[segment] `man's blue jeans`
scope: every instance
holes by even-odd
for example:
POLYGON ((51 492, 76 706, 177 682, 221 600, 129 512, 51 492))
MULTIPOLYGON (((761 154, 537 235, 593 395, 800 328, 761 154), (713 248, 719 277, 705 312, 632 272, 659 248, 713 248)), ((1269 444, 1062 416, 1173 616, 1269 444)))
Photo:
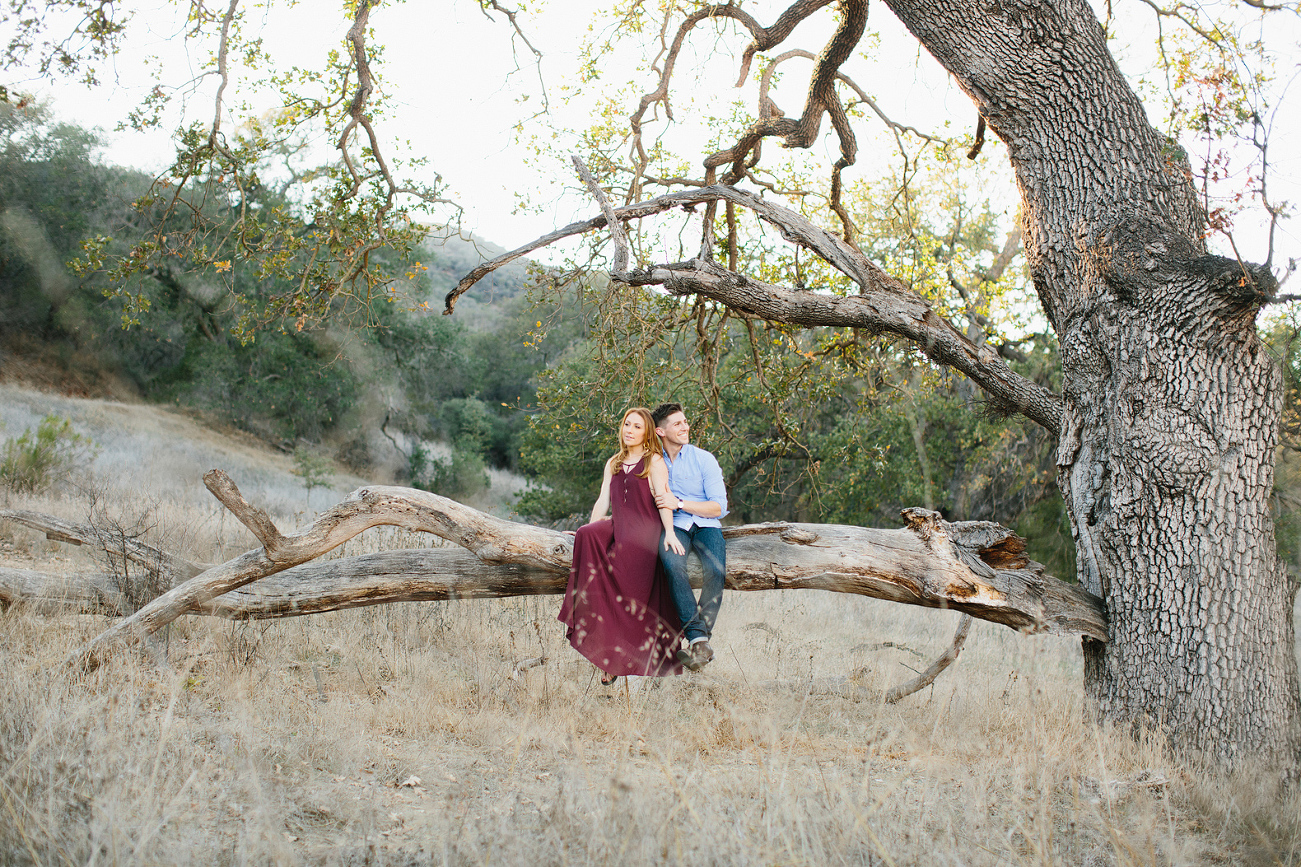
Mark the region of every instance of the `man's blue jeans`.
POLYGON ((689 531, 675 526, 675 531, 687 554, 694 550, 700 558, 703 574, 702 588, 698 605, 688 577, 687 557, 661 547, 660 555, 669 579, 671 592, 683 624, 683 630, 688 641, 710 638, 721 603, 725 580, 726 563, 725 544, 720 528, 693 526, 689 531))

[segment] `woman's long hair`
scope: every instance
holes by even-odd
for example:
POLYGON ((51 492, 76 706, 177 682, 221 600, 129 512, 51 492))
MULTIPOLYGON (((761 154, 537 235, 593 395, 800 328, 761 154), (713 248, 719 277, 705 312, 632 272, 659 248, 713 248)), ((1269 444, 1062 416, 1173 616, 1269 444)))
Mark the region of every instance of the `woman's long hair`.
POLYGON ((643 407, 633 407, 626 411, 621 417, 618 429, 619 450, 610 460, 609 465, 612 473, 617 472, 621 463, 629 458, 630 452, 622 439, 622 425, 629 415, 636 414, 642 418, 645 426, 644 438, 641 444, 644 452, 644 461, 642 471, 636 474, 639 478, 648 478, 651 464, 651 456, 655 454, 662 454, 664 450, 662 442, 655 430, 655 424, 650 410, 643 407))

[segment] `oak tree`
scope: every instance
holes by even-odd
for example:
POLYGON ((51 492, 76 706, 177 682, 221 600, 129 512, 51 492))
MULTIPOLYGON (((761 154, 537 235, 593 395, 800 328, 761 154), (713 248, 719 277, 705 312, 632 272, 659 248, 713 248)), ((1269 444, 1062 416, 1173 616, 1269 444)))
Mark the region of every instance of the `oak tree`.
MULTIPOLYGON (((993 346, 958 327, 931 301, 863 252, 844 200, 844 175, 859 155, 852 107, 877 105, 842 69, 865 40, 868 3, 844 0, 834 6, 835 31, 817 53, 787 46, 798 25, 832 5, 826 0, 799 0, 761 20, 747 6, 692 5, 663 19, 650 87, 631 112, 622 149, 594 155, 609 159, 588 182, 602 215, 558 230, 514 252, 518 256, 563 237, 608 229, 616 247, 610 278, 629 287, 656 287, 674 297, 710 299, 744 318, 892 334, 911 340, 928 359, 964 373, 998 406, 1032 419, 1057 438, 1058 483, 1070 514, 1080 583, 1106 600, 1109 640, 1084 639, 1085 688, 1103 720, 1152 723, 1227 764, 1262 758, 1294 774, 1301 758, 1301 692, 1298 688, 1293 609, 1297 587, 1277 556, 1270 503, 1279 414, 1279 375, 1257 332, 1257 315, 1278 293, 1272 268, 1210 253, 1206 237, 1226 216, 1208 207, 1183 148, 1156 127, 1109 50, 1106 30, 1085 0, 1048 4, 1009 0, 988 4, 886 0, 888 8, 973 101, 980 117, 974 152, 988 129, 1004 143, 1020 196, 1022 242, 1037 299, 1060 344, 1064 387, 1059 395, 1013 372, 993 346), (696 170, 667 174, 649 121, 672 117, 673 84, 683 45, 703 28, 741 43, 740 79, 763 57, 757 107, 738 133, 704 156, 696 170), (781 203, 781 184, 761 170, 771 147, 809 148, 826 122, 838 155, 821 190, 834 230, 781 203), (737 261, 737 232, 747 211, 851 284, 849 291, 816 291, 737 261), (698 252, 677 261, 640 256, 621 227, 684 208, 698 210, 702 225, 698 252), (812 61, 802 107, 787 115, 769 95, 774 68, 795 58, 812 61), (624 195, 618 207, 605 200, 606 187, 624 195)), ((1152 4, 1165 22, 1184 22, 1215 49, 1228 39, 1182 3, 1167 9, 1152 4)), ((495 261, 470 274, 447 299, 448 311, 495 261)), ((1273 217, 1279 213, 1261 185, 1255 192, 1273 217)), ((1202 112, 1211 127, 1218 109, 1202 112)))
MULTIPOLYGON (((1024 415, 1057 438, 1058 481, 1071 519, 1079 581, 1107 603, 1107 640, 1084 639, 1085 687, 1103 720, 1152 722, 1228 764, 1260 758, 1293 775, 1301 764, 1301 705, 1292 617, 1296 588, 1276 554, 1270 502, 1279 415, 1279 375, 1256 330, 1257 314, 1278 294, 1270 260, 1259 266, 1210 252, 1206 233, 1224 222, 1197 187, 1188 157, 1177 142, 1157 129, 1109 50, 1108 33, 1086 0, 963 2, 887 0, 882 3, 973 101, 980 120, 972 151, 980 151, 986 129, 1003 142, 1020 198, 1020 236, 1038 304, 1059 341, 1063 373, 1061 394, 1015 373, 991 343, 954 324, 943 309, 861 248, 846 200, 846 174, 859 158, 858 130, 877 121, 902 139, 919 133, 880 111, 871 94, 844 70, 867 39, 867 0, 797 0, 769 11, 735 4, 669 4, 660 18, 636 2, 623 11, 630 29, 658 47, 649 87, 628 115, 625 153, 586 177, 601 214, 558 230, 472 272, 447 298, 447 312, 474 282, 506 261, 572 235, 608 230, 617 249, 609 272, 615 286, 651 287, 672 297, 705 299, 747 319, 891 334, 913 342, 928 359, 966 375, 997 407, 1024 415), (754 109, 730 137, 685 166, 668 161, 650 129, 672 115, 683 46, 706 29, 740 47, 738 78, 758 81, 754 109), (775 144, 799 150, 830 140, 836 157, 818 194, 831 218, 804 204, 810 195, 763 171, 775 144), (662 257, 630 242, 624 225, 680 213, 691 210, 701 243, 688 257, 662 257), (807 275, 754 264, 739 255, 744 231, 767 225, 817 266, 807 275), (797 60, 810 69, 801 107, 790 115, 773 98, 773 84, 797 60), (816 16, 830 19, 831 34, 814 52, 791 41, 816 16)), ((384 94, 376 86, 369 0, 355 2, 346 44, 323 68, 272 77, 284 109, 233 129, 223 123, 232 60, 272 63, 255 38, 245 38, 240 0, 215 10, 193 0, 190 31, 212 35, 216 112, 181 131, 179 157, 140 207, 154 212, 159 232, 113 261, 91 248, 83 264, 126 276, 168 257, 222 274, 236 266, 296 279, 295 287, 250 312, 249 328, 270 317, 301 326, 337 312, 339 300, 387 290, 398 276, 377 267, 372 253, 384 246, 404 248, 422 232, 413 219, 445 198, 440 189, 406 182, 376 129, 384 94), (295 206, 263 213, 246 207, 251 189, 274 179, 267 160, 290 155, 289 182, 300 184, 295 206), (329 132, 340 158, 321 169, 295 163, 304 122, 329 132), (237 232, 217 234, 206 215, 215 204, 237 215, 237 232)), ((94 63, 112 55, 125 23, 119 4, 59 0, 46 8, 73 13, 72 37, 49 37, 51 15, 24 15, 25 0, 5 4, 18 28, 4 61, 95 77, 94 63)), ((1176 0, 1168 7, 1147 1, 1162 26, 1185 28, 1210 53, 1241 47, 1197 8, 1176 0)), ((1244 118, 1212 99, 1192 112, 1209 135, 1244 118)), ((1259 15, 1286 15, 1289 7, 1243 0, 1259 15)), ((480 6, 516 25, 514 12, 486 0, 480 6)), ((1273 218, 1281 212, 1261 184, 1256 192, 1273 218)), ((1231 85, 1229 72, 1208 86, 1231 85)))

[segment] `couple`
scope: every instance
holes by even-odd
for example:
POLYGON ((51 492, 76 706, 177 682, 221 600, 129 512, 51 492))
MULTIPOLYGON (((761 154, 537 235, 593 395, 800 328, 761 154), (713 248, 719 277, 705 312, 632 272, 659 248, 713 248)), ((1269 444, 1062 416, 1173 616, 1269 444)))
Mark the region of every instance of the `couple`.
POLYGON ((619 431, 619 451, 606 462, 600 494, 587 524, 577 530, 569 582, 559 615, 571 645, 603 671, 602 684, 610 685, 621 675, 661 676, 681 673, 682 665, 696 672, 714 658, 708 642, 721 602, 725 571, 725 553, 720 520, 726 513, 726 492, 717 460, 708 452, 688 444, 690 427, 680 405, 668 402, 653 412, 638 407, 626 411, 619 431), (705 578, 698 605, 688 580, 686 556, 690 548, 699 554, 705 578), (685 635, 687 647, 679 647, 685 635))

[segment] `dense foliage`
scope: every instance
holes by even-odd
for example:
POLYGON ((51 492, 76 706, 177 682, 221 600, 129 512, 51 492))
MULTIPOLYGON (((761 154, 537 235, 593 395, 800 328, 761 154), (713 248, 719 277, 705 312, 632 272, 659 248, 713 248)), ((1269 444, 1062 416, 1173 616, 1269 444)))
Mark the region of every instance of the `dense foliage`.
MULTIPOLYGON (((84 265, 88 247, 96 256, 130 250, 152 223, 149 179, 133 171, 100 164, 92 133, 50 120, 44 108, 0 104, 0 349, 45 360, 88 388, 112 378, 146 398, 187 406, 290 450, 305 443, 331 443, 337 456, 363 471, 375 461, 373 435, 382 425, 406 457, 408 477, 453 494, 466 490, 446 468, 460 465, 513 467, 523 412, 534 400, 529 382, 545 356, 518 342, 432 313, 421 300, 441 292, 476 253, 471 245, 451 241, 436 250, 425 248, 404 259, 388 249, 371 253, 407 275, 402 300, 392 292, 370 299, 364 308, 340 299, 340 314, 329 327, 282 316, 254 332, 246 330, 247 311, 284 290, 284 277, 247 262, 219 259, 222 279, 180 257, 161 258, 147 270, 118 278, 88 267, 79 274, 67 264, 84 265), (429 458, 420 438, 441 438, 455 445, 440 478, 438 460, 429 458)), ((528 301, 522 296, 523 271, 518 269, 484 288, 505 312, 497 318, 503 331, 522 329, 528 301)), ((273 210, 280 205, 273 189, 252 189, 239 207, 273 210)), ((209 218, 219 222, 225 209, 213 204, 209 218)))
MULTIPOLYGON (((135 198, 147 188, 147 178, 97 163, 92 134, 51 123, 41 109, 1 107, 5 128, 0 244, 0 338, 11 351, 34 352, 125 379, 145 398, 188 406, 293 450, 323 443, 359 470, 373 462, 377 430, 403 453, 400 479, 460 497, 484 488, 490 466, 523 472, 534 483, 516 506, 522 514, 553 520, 588 511, 599 483, 600 463, 613 445, 612 422, 626 405, 676 399, 691 408, 697 441, 717 451, 727 474, 736 519, 793 519, 893 526, 901 506, 927 505, 961 519, 986 518, 1021 527, 1056 574, 1070 575, 1070 545, 1052 479, 1051 447, 1034 427, 971 412, 981 402, 967 383, 919 361, 902 346, 841 330, 802 330, 739 319, 704 301, 681 302, 656 293, 620 291, 591 279, 544 273, 533 298, 525 296, 523 268, 497 275, 452 318, 430 314, 417 300, 439 296, 491 249, 485 245, 447 245, 406 262, 404 295, 385 294, 329 326, 297 328, 291 319, 246 335, 238 327, 247 300, 275 292, 275 278, 234 263, 227 286, 175 259, 118 284, 97 273, 78 278, 64 267, 90 238, 102 250, 130 247, 140 230, 135 198)), ((1020 344, 1023 371, 1050 384, 1057 368, 1051 340, 1035 337, 1020 344)), ((997 251, 988 213, 969 218, 960 251, 997 251)), ((930 248, 924 255, 930 271, 953 264, 930 248)), ((772 259, 772 268, 797 267, 816 280, 817 267, 772 259)), ((256 193, 270 208, 275 196, 265 188, 256 193)), ((893 251, 899 257, 920 257, 917 249, 893 251)))

